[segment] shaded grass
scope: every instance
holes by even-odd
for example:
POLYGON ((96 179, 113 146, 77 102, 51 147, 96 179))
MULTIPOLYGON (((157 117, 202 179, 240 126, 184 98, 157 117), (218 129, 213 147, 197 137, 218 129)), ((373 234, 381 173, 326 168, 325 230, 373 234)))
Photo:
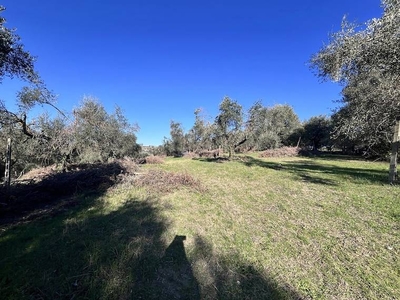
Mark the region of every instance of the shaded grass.
POLYGON ((162 165, 146 165, 142 171, 170 172, 187 175, 207 189, 200 190, 179 186, 172 189, 158 191, 125 185, 101 195, 80 198, 79 204, 55 216, 10 228, 4 228, 0 236, 0 286, 2 298, 9 299, 37 298, 148 299, 292 299, 310 298, 321 299, 399 299, 399 214, 399 187, 383 185, 386 165, 357 161, 317 159, 259 159, 251 156, 215 164, 213 160, 167 159, 162 165))

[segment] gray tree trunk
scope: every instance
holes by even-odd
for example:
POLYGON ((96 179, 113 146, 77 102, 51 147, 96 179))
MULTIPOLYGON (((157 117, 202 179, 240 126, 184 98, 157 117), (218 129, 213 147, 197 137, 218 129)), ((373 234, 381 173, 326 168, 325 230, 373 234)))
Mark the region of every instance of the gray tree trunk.
POLYGON ((396 181, 397 173, 397 159, 400 141, 400 116, 397 120, 395 127, 394 132, 392 147, 392 152, 390 161, 389 178, 389 183, 392 184, 396 181))
POLYGON ((7 192, 9 191, 11 182, 11 138, 8 138, 7 143, 7 152, 6 156, 5 175, 5 180, 4 182, 6 186, 7 192))

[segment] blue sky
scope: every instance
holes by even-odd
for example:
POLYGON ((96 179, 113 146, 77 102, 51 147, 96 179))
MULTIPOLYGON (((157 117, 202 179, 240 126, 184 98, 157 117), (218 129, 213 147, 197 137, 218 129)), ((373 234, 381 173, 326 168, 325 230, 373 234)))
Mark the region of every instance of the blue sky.
MULTIPOLYGON (((7 8, 3 15, 7 21, 6 27, 16 28, 26 49, 37 58, 36 68, 49 87, 58 95, 58 106, 64 110, 70 111, 79 104, 84 95, 94 96, 111 112, 116 105, 120 106, 131 122, 139 124, 138 142, 147 145, 161 145, 164 136, 169 136, 169 125, 171 120, 181 122, 187 131, 193 125, 195 108, 202 108, 211 119, 218 114, 218 106, 225 95, 237 101, 247 110, 256 100, 262 100, 264 105, 285 104, 291 105, 302 121, 319 114, 330 114, 340 96, 341 87, 337 84, 326 82, 322 83, 308 68, 307 63, 310 57, 329 41, 328 34, 339 29, 343 15, 347 14, 350 21, 364 22, 383 13, 378 0, 331 0, 243 1, 149 0, 145 1, 125 0, 72 0, 68 1, 40 0, 3 0, 1 4, 7 8)), ((4 80, 0 87, 0 97, 11 108, 20 84, 17 80, 4 80)))

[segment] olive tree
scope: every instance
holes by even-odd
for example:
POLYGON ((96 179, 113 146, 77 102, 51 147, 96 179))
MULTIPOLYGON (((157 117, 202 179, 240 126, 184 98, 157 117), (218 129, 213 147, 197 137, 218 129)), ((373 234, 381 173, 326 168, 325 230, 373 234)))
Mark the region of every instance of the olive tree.
MULTIPOLYGON (((27 111, 37 104, 48 104, 54 107, 55 97, 53 93, 49 91, 35 70, 34 66, 35 58, 29 52, 25 50, 20 38, 13 29, 10 29, 5 26, 6 20, 0 15, 0 84, 6 76, 12 78, 16 77, 28 83, 28 86, 24 87, 17 95, 17 101, 20 111, 16 112, 12 112, 6 108, 4 101, 0 99, 0 126, 4 127, 13 124, 19 124, 19 127, 26 136, 33 137, 34 133, 29 131, 27 120, 27 111)), ((0 14, 6 9, 0 5, 0 14)))
MULTIPOLYGON (((37 126, 40 124, 33 120, 29 120, 28 115, 29 111, 37 104, 46 104, 54 107, 55 99, 54 95, 45 85, 36 71, 34 67, 35 58, 29 52, 25 50, 20 38, 16 33, 14 29, 10 29, 5 26, 6 20, 0 15, 0 84, 2 84, 4 77, 14 78, 15 77, 27 83, 17 95, 16 99, 18 110, 13 112, 7 108, 3 99, 0 99, 0 134, 2 142, 0 144, 4 145, 6 140, 11 137, 14 145, 23 146, 23 152, 20 147, 14 147, 13 156, 13 164, 16 170, 20 169, 27 164, 22 162, 37 159, 37 154, 44 148, 38 148, 33 146, 42 146, 52 138, 45 134, 43 130, 37 126), (28 159, 28 153, 33 153, 36 157, 28 159), (28 151, 28 149, 34 147, 36 151, 28 151), (18 164, 22 165, 18 168, 18 164)), ((0 14, 6 9, 2 6, 0 6, 0 14)), ((3 154, 0 154, 1 160, 4 160, 3 154)))
POLYGON ((130 124, 118 106, 113 113, 109 114, 97 99, 93 97, 84 97, 80 106, 73 111, 74 119, 69 130, 71 136, 69 137, 70 143, 65 146, 69 148, 69 157, 76 156, 75 160, 86 162, 105 162, 111 158, 120 158, 124 156, 135 156, 140 151, 140 147, 136 142, 136 137, 135 133, 139 126, 130 124))
POLYGON ((239 145, 241 138, 243 141, 243 133, 242 129, 243 121, 243 110, 241 105, 236 101, 232 100, 228 97, 224 97, 222 101, 219 106, 219 115, 216 117, 215 122, 218 136, 225 149, 228 149, 229 158, 231 157, 236 145, 239 145))
POLYGON ((171 154, 174 156, 181 156, 185 150, 185 139, 184 130, 181 123, 173 121, 171 121, 170 124, 170 129, 171 141, 170 139, 171 145, 171 154))
POLYGON ((248 143, 251 149, 262 150, 279 147, 283 145, 288 145, 292 144, 289 138, 293 132, 295 130, 301 126, 300 122, 292 107, 288 105, 276 105, 272 107, 264 107, 259 100, 249 110, 248 115, 248 119, 246 123, 246 132, 248 133, 249 139, 248 143))
MULTIPOLYGON (((0 15, 0 83, 5 76, 12 77, 16 76, 22 79, 32 82, 38 79, 38 76, 34 69, 34 57, 29 52, 25 50, 20 38, 15 32, 15 30, 5 27, 6 20, 0 15)), ((2 6, 0 6, 0 13, 6 9, 2 6)))
POLYGON ((325 116, 321 115, 312 117, 304 123, 304 130, 302 138, 304 144, 312 147, 313 151, 317 151, 320 148, 324 146, 330 146, 331 142, 330 143, 331 122, 330 118, 325 116))
POLYGON ((375 18, 361 25, 351 23, 344 18, 342 24, 342 29, 332 35, 329 43, 325 46, 311 58, 311 65, 322 78, 329 79, 343 84, 341 105, 336 112, 334 134, 355 141, 359 141, 367 145, 370 150, 376 154, 384 155, 388 152, 392 135, 392 129, 397 117, 400 116, 400 91, 398 87, 400 83, 400 0, 382 0, 383 14, 380 18, 375 18))
POLYGON ((202 109, 195 109, 194 115, 195 113, 195 121, 193 126, 186 135, 187 149, 190 151, 199 152, 203 150, 210 150, 217 147, 216 135, 217 133, 215 124, 209 122, 206 118, 202 113, 202 109))

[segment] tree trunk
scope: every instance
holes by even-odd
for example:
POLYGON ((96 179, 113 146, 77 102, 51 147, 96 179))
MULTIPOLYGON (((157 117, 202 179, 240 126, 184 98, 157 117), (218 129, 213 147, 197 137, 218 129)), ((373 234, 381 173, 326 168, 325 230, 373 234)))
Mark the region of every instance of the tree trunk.
POLYGON ((11 181, 11 138, 8 138, 7 143, 7 152, 6 156, 5 175, 5 179, 4 183, 6 187, 7 193, 8 195, 9 193, 11 181))
POLYGON ((392 147, 392 151, 390 163, 389 178, 389 183, 392 184, 395 182, 397 175, 397 159, 400 141, 400 117, 398 117, 397 120, 394 130, 394 133, 392 147))

